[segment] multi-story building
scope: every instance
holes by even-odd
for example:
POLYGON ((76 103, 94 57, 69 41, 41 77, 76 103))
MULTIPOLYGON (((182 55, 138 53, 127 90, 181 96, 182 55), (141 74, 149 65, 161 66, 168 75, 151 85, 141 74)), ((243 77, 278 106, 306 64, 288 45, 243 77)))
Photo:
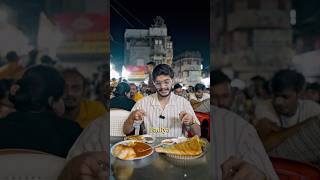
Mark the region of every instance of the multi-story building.
POLYGON ((218 68, 228 68, 233 70, 239 74, 240 78, 247 79, 257 74, 263 75, 268 78, 278 69, 288 67, 289 63, 293 56, 292 41, 292 29, 290 21, 291 0, 272 0, 268 1, 260 0, 215 0, 212 4, 212 34, 213 39, 211 66, 218 68))
POLYGON ((124 36, 125 40, 124 59, 124 66, 132 65, 137 66, 141 66, 145 65, 148 61, 153 61, 157 64, 163 63, 168 64, 172 64, 173 54, 173 46, 170 35, 168 36, 166 24, 165 26, 164 21, 161 17, 156 17, 154 20, 154 24, 148 29, 126 29, 124 36))
POLYGON ((175 81, 181 83, 185 85, 190 85, 194 86, 196 84, 201 82, 202 72, 201 66, 203 59, 199 51, 187 51, 175 57, 172 66, 173 69, 175 74, 175 81))

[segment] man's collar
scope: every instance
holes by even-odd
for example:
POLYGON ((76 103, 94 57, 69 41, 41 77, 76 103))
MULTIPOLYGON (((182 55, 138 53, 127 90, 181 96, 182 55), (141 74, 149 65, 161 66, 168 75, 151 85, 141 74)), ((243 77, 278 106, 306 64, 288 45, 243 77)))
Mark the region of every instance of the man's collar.
MULTIPOLYGON (((155 106, 160 106, 160 103, 158 99, 158 93, 155 93, 150 96, 152 96, 152 100, 151 104, 155 106)), ((176 100, 174 100, 176 95, 172 92, 170 94, 170 98, 168 104, 166 105, 172 105, 176 104, 173 102, 176 100)))

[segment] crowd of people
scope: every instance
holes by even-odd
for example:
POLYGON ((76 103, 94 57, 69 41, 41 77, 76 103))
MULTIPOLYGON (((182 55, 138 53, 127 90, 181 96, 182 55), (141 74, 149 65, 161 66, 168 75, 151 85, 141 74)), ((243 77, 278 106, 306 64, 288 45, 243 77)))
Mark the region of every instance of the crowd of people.
POLYGON ((104 86, 107 98, 99 101, 89 95, 90 84, 96 85, 103 84, 95 79, 90 83, 77 69, 70 69, 58 68, 45 57, 43 63, 20 67, 18 55, 14 52, 9 52, 7 56, 8 62, 0 70, 0 149, 17 148, 37 150, 65 158, 67 162, 59 178, 61 180, 81 179, 88 177, 104 179, 109 176, 109 172, 107 159, 109 130, 107 125, 109 122, 107 109, 120 109, 130 112, 123 125, 123 134, 127 135, 136 134, 135 128, 139 126, 139 134, 148 134, 156 132, 159 137, 201 136, 201 125, 195 112, 211 113, 212 128, 210 139, 213 148, 213 176, 219 179, 237 178, 251 180, 278 179, 270 161, 269 157, 273 156, 308 162, 319 166, 319 152, 320 144, 318 138, 320 125, 319 84, 315 83, 307 83, 303 75, 293 70, 288 69, 277 71, 269 81, 261 76, 252 77, 249 84, 237 78, 231 79, 223 71, 215 70, 211 72, 211 89, 200 83, 186 87, 175 81, 174 73, 171 67, 166 64, 156 65, 152 62, 146 63, 146 72, 149 78, 147 84, 142 82, 138 84, 122 79, 112 79, 109 84, 104 86), (156 130, 161 128, 161 132, 156 130))
MULTIPOLYGON (((58 66, 54 60, 48 56, 44 56, 40 57, 40 62, 35 61, 36 55, 35 51, 30 52, 29 59, 22 59, 15 51, 10 51, 6 56, 7 61, 0 68, 0 127, 1 131, 0 144, 0 150, 5 149, 25 149, 38 151, 54 155, 63 158, 67 158, 70 150, 84 129, 95 120, 99 117, 104 116, 107 112, 106 103, 97 98, 101 94, 94 94, 97 92, 101 92, 94 89, 103 89, 97 86, 97 82, 98 78, 91 81, 75 68, 65 68, 58 66)), ((79 179, 76 176, 71 179, 79 179)))
POLYGON ((310 83, 306 82, 306 78, 300 73, 294 70, 288 69, 284 69, 274 73, 270 81, 261 76, 253 76, 248 83, 236 78, 231 79, 224 73, 220 70, 216 70, 211 73, 212 99, 214 105, 218 107, 226 109, 235 113, 245 120, 255 128, 264 147, 269 156, 278 157, 311 163, 317 166, 320 165, 319 153, 320 143, 317 138, 320 132, 319 121, 320 123, 319 86, 317 82, 310 83))

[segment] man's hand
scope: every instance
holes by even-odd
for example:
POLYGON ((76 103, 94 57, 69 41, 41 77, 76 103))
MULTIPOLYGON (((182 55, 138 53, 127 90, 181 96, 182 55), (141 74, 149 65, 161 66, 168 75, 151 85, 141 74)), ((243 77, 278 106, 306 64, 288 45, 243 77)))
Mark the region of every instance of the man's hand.
POLYGON ((222 173, 223 180, 266 180, 267 178, 258 168, 254 166, 243 160, 231 156, 230 158, 221 165, 222 173))
POLYGON ((273 122, 270 120, 266 118, 263 118, 259 120, 256 126, 255 126, 257 131, 259 135, 262 140, 266 139, 270 134, 274 132, 278 132, 282 130, 282 128, 278 126, 275 122, 273 122))
POLYGON ((193 120, 193 116, 185 111, 183 111, 179 113, 179 117, 181 121, 184 125, 191 125, 195 122, 193 120))
POLYGON ((133 119, 138 121, 142 120, 145 115, 145 111, 141 110, 137 110, 132 112, 133 119))
POLYGON ((107 153, 105 152, 92 152, 88 153, 85 153, 74 158, 69 161, 65 167, 63 171, 59 177, 58 180, 103 180, 107 179, 109 171, 108 168, 109 163, 107 161, 107 153))
POLYGON ((127 119, 124 123, 123 128, 123 133, 127 135, 128 135, 132 132, 134 128, 133 126, 135 121, 141 121, 141 123, 143 122, 143 118, 146 114, 144 110, 139 109, 137 110, 136 110, 130 113, 129 117, 127 119))

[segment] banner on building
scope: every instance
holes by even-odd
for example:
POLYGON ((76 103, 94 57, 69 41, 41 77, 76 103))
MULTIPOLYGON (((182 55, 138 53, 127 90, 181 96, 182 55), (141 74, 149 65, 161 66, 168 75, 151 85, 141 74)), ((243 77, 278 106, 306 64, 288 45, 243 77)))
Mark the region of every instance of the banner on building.
POLYGON ((63 35, 63 40, 59 47, 58 46, 57 54, 61 54, 66 55, 75 54, 79 55, 101 54, 105 55, 109 54, 108 18, 106 15, 97 14, 64 13, 54 16, 54 21, 59 28, 63 35))

